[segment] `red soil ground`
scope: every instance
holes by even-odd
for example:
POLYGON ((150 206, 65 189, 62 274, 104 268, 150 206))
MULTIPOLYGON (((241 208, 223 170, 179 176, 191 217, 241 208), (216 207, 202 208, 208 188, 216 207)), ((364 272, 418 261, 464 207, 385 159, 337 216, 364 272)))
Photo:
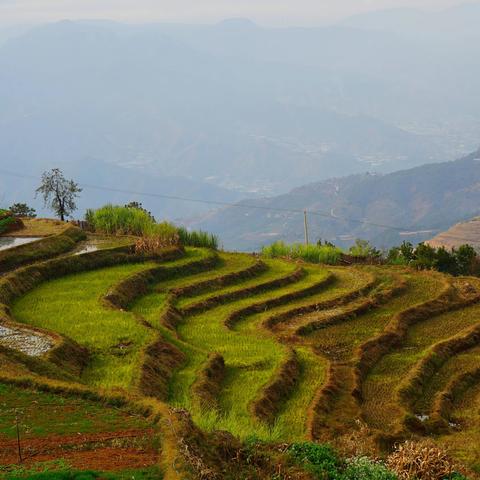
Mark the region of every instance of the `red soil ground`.
MULTIPOLYGON (((158 452, 154 446, 155 442, 153 441, 154 429, 148 430, 130 430, 114 432, 60 436, 51 436, 43 438, 32 438, 22 439, 21 446, 24 459, 22 465, 31 465, 35 463, 62 459, 74 468, 109 471, 144 468, 155 465, 158 461, 158 452)), ((15 465, 19 463, 17 440, 0 438, 0 465, 15 465)))

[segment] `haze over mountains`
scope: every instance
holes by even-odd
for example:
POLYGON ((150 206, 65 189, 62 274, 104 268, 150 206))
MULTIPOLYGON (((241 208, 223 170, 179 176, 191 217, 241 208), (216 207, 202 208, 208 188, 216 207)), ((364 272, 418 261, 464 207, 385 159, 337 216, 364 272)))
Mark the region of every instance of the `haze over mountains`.
MULTIPOLYGON (((79 180, 123 189, 198 197, 208 200, 235 201, 242 197, 282 194, 305 183, 370 171, 386 173, 427 163, 456 159, 478 147, 480 135, 480 97, 478 93, 480 46, 480 6, 469 5, 438 13, 396 10, 353 17, 336 26, 317 28, 263 28, 247 20, 233 19, 214 25, 126 25, 105 21, 63 22, 32 28, 0 32, 0 167, 37 176, 44 170, 60 164, 69 176, 80 176, 79 180)), ((207 212, 208 205, 143 200, 156 215, 187 218, 207 212)), ((5 204, 17 200, 32 201, 32 180, 16 181, 0 176, 1 199, 5 204)), ((106 196, 92 190, 88 199, 90 206, 99 206, 106 196)), ((129 201, 133 195, 125 194, 118 201, 129 201)))
MULTIPOLYGON (((205 219, 197 225, 219 235, 227 249, 257 250, 263 245, 278 240, 291 242, 304 240, 303 221, 303 209, 313 212, 321 212, 322 215, 308 214, 311 241, 316 242, 319 238, 329 240, 340 246, 348 246, 357 238, 367 239, 380 248, 398 245, 404 240, 416 243, 429 239, 461 220, 467 220, 480 214, 480 150, 457 161, 426 165, 385 175, 361 174, 318 182, 294 189, 287 194, 265 199, 247 200, 240 202, 241 206, 227 208, 205 219), (390 229, 360 222, 368 222, 394 227, 390 229), (298 212, 285 212, 280 209, 292 209, 298 212), (248 208, 252 204, 261 208, 248 208)), ((471 242, 471 237, 466 237, 464 243, 471 242)))

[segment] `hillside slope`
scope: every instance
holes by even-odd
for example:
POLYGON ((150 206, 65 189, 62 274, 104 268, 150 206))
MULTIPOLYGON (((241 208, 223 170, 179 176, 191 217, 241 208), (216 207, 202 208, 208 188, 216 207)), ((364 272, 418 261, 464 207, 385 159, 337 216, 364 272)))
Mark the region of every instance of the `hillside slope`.
POLYGON ((463 244, 467 243, 477 249, 480 249, 480 218, 477 217, 470 220, 456 224, 447 230, 438 234, 426 243, 437 248, 442 246, 448 249, 457 248, 463 244))
POLYGON ((303 209, 324 212, 325 216, 309 215, 311 239, 324 238, 341 245, 347 245, 357 237, 370 239, 379 247, 395 245, 407 239, 413 242, 424 240, 460 221, 474 217, 480 213, 480 150, 457 161, 427 165, 386 175, 366 174, 332 179, 296 188, 287 194, 275 197, 240 202, 237 207, 230 207, 204 219, 197 225, 219 235, 227 248, 253 250, 274 240, 303 241, 303 209), (357 221, 348 221, 344 218, 366 221, 399 228, 395 230, 361 224, 357 221), (301 211, 296 213, 278 211, 274 209, 292 209, 301 211), (248 205, 259 206, 263 209, 248 208, 248 205))

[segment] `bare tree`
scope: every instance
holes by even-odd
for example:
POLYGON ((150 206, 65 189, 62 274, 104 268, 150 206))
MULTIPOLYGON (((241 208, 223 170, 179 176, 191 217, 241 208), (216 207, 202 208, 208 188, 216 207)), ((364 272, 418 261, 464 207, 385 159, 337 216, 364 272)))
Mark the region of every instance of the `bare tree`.
POLYGON ((36 194, 41 193, 43 197, 44 205, 52 210, 64 221, 66 216, 68 216, 77 209, 75 201, 82 189, 72 180, 67 180, 60 169, 56 168, 48 172, 43 173, 40 187, 36 190, 36 194))

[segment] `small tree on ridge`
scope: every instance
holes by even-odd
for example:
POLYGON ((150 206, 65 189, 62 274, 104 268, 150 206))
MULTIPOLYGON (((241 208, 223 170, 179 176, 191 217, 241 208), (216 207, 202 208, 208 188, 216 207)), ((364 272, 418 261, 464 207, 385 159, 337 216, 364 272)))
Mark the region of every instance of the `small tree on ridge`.
POLYGON ((36 189, 36 194, 41 193, 44 201, 44 205, 52 210, 64 221, 66 216, 68 216, 77 209, 75 201, 82 189, 72 180, 67 180, 60 169, 56 168, 48 172, 43 173, 40 187, 36 189))
POLYGON ((9 210, 14 216, 19 217, 35 218, 36 217, 36 213, 35 209, 30 207, 25 203, 15 203, 9 207, 9 210))

